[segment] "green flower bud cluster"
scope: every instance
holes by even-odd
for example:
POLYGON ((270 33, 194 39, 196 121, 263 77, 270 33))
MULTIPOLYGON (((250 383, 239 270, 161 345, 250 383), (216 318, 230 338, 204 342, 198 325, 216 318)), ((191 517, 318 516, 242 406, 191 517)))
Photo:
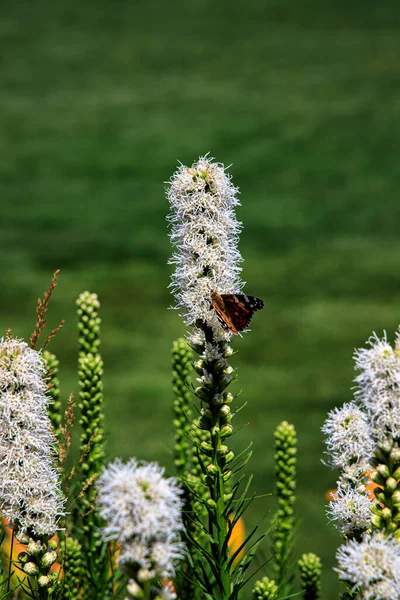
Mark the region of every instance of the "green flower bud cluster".
MULTIPOLYGON (((79 358, 79 380, 80 390, 79 394, 80 424, 83 429, 80 442, 81 452, 86 456, 81 466, 86 480, 99 473, 104 460, 103 437, 103 424, 104 420, 103 405, 103 386, 102 382, 103 368, 103 362, 100 355, 89 355, 79 358)), ((93 487, 93 498, 95 493, 93 487)))
POLYGON ((65 541, 65 546, 63 555, 63 559, 64 579, 63 577, 64 592, 66 600, 74 600, 80 597, 79 596, 83 572, 82 551, 82 547, 78 540, 72 537, 67 537, 65 541))
POLYGON ((175 398, 173 406, 174 412, 175 440, 175 465, 179 476, 187 471, 190 460, 189 434, 191 427, 191 412, 190 407, 191 401, 191 397, 189 389, 191 364, 192 360, 192 352, 184 338, 180 338, 174 342, 172 349, 172 368, 173 390, 175 398))
MULTIPOLYGON (((202 351, 201 358, 194 365, 200 385, 194 391, 203 404, 197 426, 202 430, 210 433, 210 438, 202 441, 199 449, 203 457, 203 470, 205 467, 205 483, 210 489, 211 496, 217 476, 222 476, 224 483, 230 479, 231 475, 229 464, 234 460, 234 454, 227 446, 224 440, 232 434, 233 428, 231 424, 232 416, 230 405, 233 399, 232 393, 226 391, 227 386, 233 381, 232 368, 227 364, 226 356, 231 356, 231 349, 226 341, 212 341, 212 332, 205 326, 206 341, 211 334, 211 339, 205 346, 201 347, 202 351)), ((208 505, 212 506, 217 499, 211 497, 208 505)))
POLYGON ((47 543, 39 539, 29 537, 24 533, 17 533, 15 537, 22 543, 27 543, 26 550, 19 553, 18 558, 22 571, 29 576, 36 578, 38 588, 43 590, 46 589, 50 592, 58 582, 58 572, 50 573, 52 565, 57 562, 58 557, 57 550, 57 542, 53 540, 48 541, 47 543))
POLYGON ((296 432, 294 426, 284 421, 275 429, 275 465, 276 487, 278 502, 278 507, 274 518, 273 531, 274 571, 275 580, 280 584, 284 579, 288 567, 288 563, 293 547, 293 535, 295 520, 294 508, 296 499, 295 495, 296 481, 296 457, 297 447, 296 432))
POLYGON ((46 350, 42 353, 42 358, 45 364, 48 375, 47 382, 49 385, 48 396, 50 396, 52 400, 48 408, 48 414, 51 421, 54 435, 58 438, 60 433, 60 427, 62 420, 62 404, 60 400, 60 386, 58 376, 58 372, 59 362, 55 355, 46 350))
POLYGON ((109 585, 107 552, 100 538, 100 527, 102 523, 95 509, 96 494, 95 481, 101 472, 105 459, 103 430, 104 424, 103 393, 102 377, 103 373, 103 362, 99 353, 100 341, 100 325, 101 321, 98 315, 100 305, 97 295, 85 291, 79 297, 77 301, 79 340, 79 355, 78 364, 79 384, 80 388, 78 406, 80 415, 79 422, 82 427, 82 432, 80 438, 80 450, 82 458, 80 464, 82 492, 78 498, 75 510, 81 519, 81 523, 78 536, 83 549, 83 553, 87 567, 82 571, 89 578, 83 582, 84 594, 86 599, 101 597, 109 585), (92 573, 101 574, 94 579, 92 573))
POLYGON ((257 581, 253 589, 253 596, 254 600, 274 600, 277 596, 278 587, 274 580, 267 577, 265 577, 261 580, 257 581))
POLYGON ((320 558, 313 553, 310 553, 302 555, 298 562, 298 567, 299 567, 304 600, 318 600, 321 584, 321 573, 322 567, 320 558))
POLYGON ((99 351, 100 343, 100 328, 101 320, 98 315, 98 311, 100 307, 100 303, 97 294, 86 291, 81 293, 76 302, 78 307, 77 311, 79 320, 78 326, 79 336, 79 357, 88 354, 96 355, 99 351))
POLYGON ((373 503, 371 508, 372 514, 371 519, 371 523, 374 528, 380 530, 385 530, 386 534, 391 534, 400 540, 400 449, 396 443, 390 442, 384 442, 375 448, 374 455, 370 462, 375 469, 371 476, 372 481, 378 485, 374 490, 374 494, 377 502, 373 503))

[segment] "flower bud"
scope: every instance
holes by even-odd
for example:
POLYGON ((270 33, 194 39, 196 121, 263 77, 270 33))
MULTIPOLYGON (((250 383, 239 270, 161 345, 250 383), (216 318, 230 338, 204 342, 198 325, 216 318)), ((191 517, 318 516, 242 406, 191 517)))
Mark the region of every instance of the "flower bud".
POLYGON ((230 392, 224 392, 223 396, 225 405, 226 404, 230 404, 233 400, 233 394, 230 392))
POLYGON ((33 576, 37 575, 39 573, 39 569, 37 565, 33 562, 27 562, 23 567, 23 571, 27 574, 33 576))
POLYGON ((41 564, 46 567, 50 567, 52 565, 57 561, 57 554, 55 551, 49 550, 51 551, 46 551, 41 560, 41 564))
POLYGON ((384 492, 381 488, 374 488, 374 494, 377 500, 382 503, 384 504, 386 501, 386 496, 384 492))
POLYGON ((208 474, 212 475, 216 475, 218 473, 218 469, 213 463, 207 465, 206 469, 208 473, 208 474))
POLYGON ((209 456, 212 456, 213 452, 213 447, 209 442, 203 441, 202 441, 200 445, 201 449, 203 453, 209 456))
POLYGON ((195 388, 195 393, 201 400, 208 401, 209 397, 209 393, 204 387, 200 386, 199 386, 195 388))
POLYGON ((29 555, 25 552, 20 552, 18 555, 18 560, 23 564, 25 564, 29 559, 29 555))
POLYGON ((194 363, 194 368, 197 374, 202 375, 203 373, 204 363, 205 365, 204 360, 200 359, 194 363))
POLYGON ((393 492, 396 490, 397 486, 397 481, 393 477, 389 477, 386 481, 386 487, 389 492, 393 492))
POLYGON ((390 453, 390 458, 395 462, 400 462, 400 448, 398 447, 393 447, 390 453))
POLYGON ((38 581, 38 586, 44 588, 49 587, 51 584, 52 583, 50 577, 43 575, 42 575, 38 578, 37 583, 38 581))
POLYGON ((385 480, 390 476, 390 473, 388 468, 386 464, 379 464, 376 469, 376 472, 380 474, 385 480))
POLYGON ((392 516, 392 512, 391 509, 385 506, 382 510, 382 512, 381 514, 383 519, 386 521, 390 520, 392 516))
POLYGON ((15 533, 15 537, 19 543, 27 545, 28 544, 29 544, 30 539, 26 532, 22 531, 18 531, 15 533))
POLYGON ((229 463, 230 462, 234 459, 235 455, 234 455, 233 451, 229 451, 224 457, 225 463, 229 463))
POLYGON ((224 403, 224 395, 222 394, 215 394, 213 397, 213 401, 212 401, 214 405, 220 405, 224 403))
POLYGON ((232 433, 233 431, 233 427, 229 424, 224 424, 220 431, 220 437, 223 438, 229 437, 232 433))
POLYGON ((143 596, 143 592, 139 585, 137 584, 135 580, 131 579, 133 580, 130 580, 127 586, 127 590, 130 595, 134 598, 142 598, 143 596))
POLYGON ((227 417, 231 415, 231 411, 228 405, 225 404, 221 406, 221 407, 219 410, 219 415, 223 417, 227 417))
POLYGON ((43 544, 39 541, 37 541, 31 540, 27 546, 26 551, 29 555, 34 556, 40 553, 44 550, 44 548, 43 544))
POLYGON ((373 502, 371 505, 371 512, 376 515, 379 516, 381 515, 382 511, 382 505, 377 502, 373 502))
POLYGON ((383 525, 383 520, 378 515, 374 514, 372 514, 371 517, 371 524, 377 529, 381 529, 383 525))

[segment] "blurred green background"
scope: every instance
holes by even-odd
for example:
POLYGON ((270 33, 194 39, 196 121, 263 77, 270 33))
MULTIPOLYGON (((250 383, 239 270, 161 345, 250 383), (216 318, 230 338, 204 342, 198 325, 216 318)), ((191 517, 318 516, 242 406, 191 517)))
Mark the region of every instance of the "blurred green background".
MULTIPOLYGON (((63 397, 77 388, 75 367, 77 350, 75 299, 85 288, 98 293, 102 306, 108 448, 110 455, 158 460, 172 471, 171 440, 170 346, 186 330, 176 312, 167 310, 172 301, 167 289, 170 274, 164 186, 179 160, 188 165, 206 151, 228 166, 241 191, 242 205, 237 216, 245 223, 241 241, 247 292, 263 297, 267 308, 255 316, 251 333, 234 342, 242 399, 249 403, 236 419, 239 426, 249 423, 231 442, 238 451, 252 439, 255 451, 249 468, 255 473, 254 489, 263 494, 273 490, 273 428, 284 418, 296 424, 299 441, 299 515, 302 521, 301 550, 319 552, 324 562, 323 599, 337 598, 339 586, 331 570, 339 537, 326 521, 324 492, 334 486, 335 475, 321 464, 324 449, 320 429, 328 410, 351 398, 353 348, 363 344, 373 330, 393 332, 400 320, 399 233, 400 4, 396 1, 292 0, 203 0, 31 1, 3 2, 0 20, 1 65, 0 70, 0 270, 1 274, 0 329, 11 327, 13 334, 27 338, 34 326, 36 298, 43 293, 56 267, 62 270, 49 315, 50 326, 65 318, 67 323, 49 348, 60 358, 63 397)), ((248 518, 249 525, 274 506, 270 497, 256 502, 248 518)))

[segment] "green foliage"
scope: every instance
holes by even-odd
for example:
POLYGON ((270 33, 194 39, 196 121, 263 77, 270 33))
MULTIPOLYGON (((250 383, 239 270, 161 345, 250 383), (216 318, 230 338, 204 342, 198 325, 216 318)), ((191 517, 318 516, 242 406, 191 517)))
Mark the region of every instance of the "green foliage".
POLYGON ((269 577, 265 577, 261 580, 257 581, 253 589, 253 596, 254 600, 275 600, 277 597, 278 587, 274 580, 267 578, 269 577))
POLYGON ((298 562, 298 567, 299 567, 304 600, 318 600, 320 595, 321 579, 321 573, 322 567, 320 558, 316 555, 312 553, 302 555, 298 562))
POLYGON ((296 500, 295 492, 296 486, 296 459, 297 445, 296 432, 293 425, 284 421, 275 429, 275 466, 276 488, 278 500, 278 507, 274 518, 272 535, 273 541, 274 578, 278 585, 290 588, 290 564, 294 541, 295 513, 294 508, 296 500))

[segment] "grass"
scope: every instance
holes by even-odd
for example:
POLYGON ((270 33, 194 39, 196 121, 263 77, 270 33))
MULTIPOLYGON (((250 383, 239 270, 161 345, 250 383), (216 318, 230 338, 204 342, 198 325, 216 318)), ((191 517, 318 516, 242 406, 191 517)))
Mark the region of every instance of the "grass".
MULTIPOLYGON (((400 320, 398 274, 400 251, 398 240, 400 170, 398 157, 400 5, 393 0, 383 6, 368 0, 362 6, 338 0, 267 1, 249 0, 245 6, 221 0, 217 2, 142 1, 32 2, 22 1, 3 8, 0 35, 2 51, 0 110, 0 266, 2 277, 0 328, 12 327, 14 335, 27 337, 33 328, 35 303, 56 268, 63 270, 48 319, 54 324, 64 317, 67 324, 50 348, 60 357, 63 395, 76 388, 76 329, 74 301, 81 290, 97 291, 102 303, 108 442, 109 454, 159 460, 171 468, 171 431, 170 350, 173 339, 185 332, 177 313, 168 310, 169 248, 165 218, 168 208, 162 191, 178 160, 188 164, 207 151, 228 165, 243 195, 239 216, 245 226, 241 240, 247 290, 265 299, 266 309, 254 317, 252 333, 234 342, 239 353, 234 359, 247 405, 238 418, 238 426, 250 422, 232 441, 237 449, 254 439, 254 486, 261 494, 273 491, 272 431, 282 418, 294 422, 299 436, 299 510, 304 535, 299 549, 320 553, 324 564, 324 599, 337 598, 339 586, 331 569, 338 537, 324 516, 324 491, 334 486, 335 476, 321 464, 323 446, 320 428, 328 410, 351 398, 353 348, 362 344, 373 330, 393 332, 400 320)), ((248 521, 253 522, 274 506, 267 497, 255 503, 248 521)))

